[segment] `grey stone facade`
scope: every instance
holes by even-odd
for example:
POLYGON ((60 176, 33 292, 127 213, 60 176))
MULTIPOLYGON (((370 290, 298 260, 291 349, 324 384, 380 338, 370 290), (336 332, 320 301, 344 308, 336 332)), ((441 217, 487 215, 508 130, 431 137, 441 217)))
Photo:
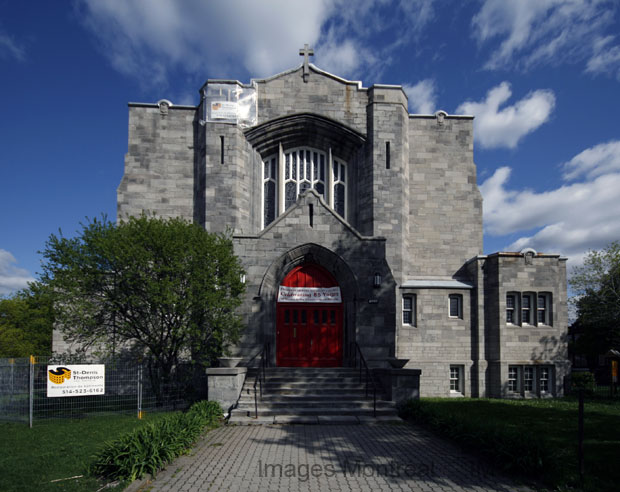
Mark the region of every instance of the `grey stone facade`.
POLYGON ((118 190, 118 217, 148 211, 164 216, 183 216, 214 232, 233 229, 235 250, 246 270, 247 293, 241 311, 247 326, 236 354, 250 359, 268 341, 276 345, 276 305, 279 284, 295 266, 316 262, 337 280, 342 295, 345 362, 349 345, 356 341, 372 366, 386 367, 388 357, 409 358, 408 369, 421 369, 420 390, 421 396, 531 396, 562 393, 562 379, 566 372, 566 262, 557 255, 505 253, 482 256, 482 199, 477 185, 473 151, 473 116, 409 115, 406 95, 400 86, 373 85, 370 89, 311 67, 305 83, 301 67, 245 85, 235 81, 207 81, 201 93, 215 83, 255 92, 257 121, 249 127, 207 118, 206 99, 197 108, 167 104, 129 104, 129 144, 125 162, 125 173, 118 190), (337 159, 346 163, 346 212, 342 218, 334 209, 334 175, 325 177, 325 194, 312 189, 298 195, 295 203, 284 210, 283 162, 286 151, 301 147, 323 151, 328 167, 337 159), (548 300, 545 323, 506 323, 507 294, 548 300), (263 161, 274 155, 278 163, 276 218, 264 227, 263 161), (536 391, 537 383, 524 382, 531 375, 553 380, 539 383, 549 391, 536 391), (403 298, 411 300, 413 309, 404 315, 403 298), (380 286, 373 285, 374 276, 380 275, 380 286), (531 372, 526 366, 549 368, 531 372), (518 384, 508 380, 519 372, 518 384))

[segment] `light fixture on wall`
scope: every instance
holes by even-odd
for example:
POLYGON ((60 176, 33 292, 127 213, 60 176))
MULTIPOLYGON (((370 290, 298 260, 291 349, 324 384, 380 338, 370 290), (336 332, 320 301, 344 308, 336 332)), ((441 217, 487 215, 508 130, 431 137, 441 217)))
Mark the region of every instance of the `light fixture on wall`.
POLYGON ((240 277, 240 282, 243 284, 247 283, 246 282, 246 276, 245 274, 241 274, 240 277))
POLYGON ((380 274, 379 273, 375 273, 373 279, 373 287, 375 288, 379 288, 381 284, 382 280, 382 278, 380 274))

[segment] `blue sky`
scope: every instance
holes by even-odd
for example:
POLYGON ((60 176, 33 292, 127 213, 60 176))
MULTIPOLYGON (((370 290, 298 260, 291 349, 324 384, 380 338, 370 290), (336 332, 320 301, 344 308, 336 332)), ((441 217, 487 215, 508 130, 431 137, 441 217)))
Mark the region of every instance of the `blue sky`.
POLYGON ((620 237, 620 2, 612 0, 486 0, 464 2, 443 0, 316 0, 311 2, 292 0, 229 0, 225 2, 198 1, 78 0, 65 2, 0 0, 0 88, 3 96, 0 133, 0 296, 22 287, 40 271, 40 251, 51 233, 74 234, 86 217, 116 216, 116 189, 120 183, 127 144, 128 102, 156 102, 164 97, 177 104, 197 104, 199 87, 208 78, 252 79, 271 75, 302 63, 297 51, 307 42, 314 48, 314 65, 367 86, 377 83, 402 84, 409 97, 410 113, 433 113, 441 108, 451 114, 474 114, 476 137, 474 155, 484 201, 485 253, 531 247, 539 251, 560 253, 569 257, 569 264, 577 264, 588 249, 599 249, 620 237))

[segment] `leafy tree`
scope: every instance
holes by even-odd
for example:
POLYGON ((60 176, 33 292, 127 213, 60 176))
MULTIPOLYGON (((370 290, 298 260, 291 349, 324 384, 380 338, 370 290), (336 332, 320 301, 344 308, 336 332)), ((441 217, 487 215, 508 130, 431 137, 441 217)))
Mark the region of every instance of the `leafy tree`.
POLYGON ((51 353, 51 347, 54 318, 52 299, 47 289, 41 283, 31 283, 29 287, 20 291, 9 297, 0 300, 0 357, 27 357, 31 355, 47 355, 51 353))
POLYGON ((574 269, 570 284, 575 294, 573 301, 577 310, 577 319, 576 324, 582 333, 576 345, 576 350, 592 356, 604 353, 612 348, 620 348, 620 242, 616 241, 599 251, 591 251, 586 255, 583 265, 574 269))
POLYGON ((136 351, 146 363, 156 392, 166 382, 180 361, 190 359, 195 363, 207 365, 229 345, 238 341, 241 325, 234 309, 240 305, 244 285, 241 281, 242 267, 234 255, 230 237, 208 233, 203 228, 179 218, 163 219, 143 216, 114 224, 106 218, 89 221, 74 239, 51 235, 42 254, 45 259, 42 278, 53 290, 58 323, 66 338, 105 355, 114 355, 120 350, 136 351))

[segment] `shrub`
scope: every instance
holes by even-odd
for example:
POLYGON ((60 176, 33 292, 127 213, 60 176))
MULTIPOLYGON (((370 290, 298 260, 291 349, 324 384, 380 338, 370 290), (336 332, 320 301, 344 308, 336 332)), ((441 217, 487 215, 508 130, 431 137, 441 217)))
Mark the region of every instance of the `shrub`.
POLYGON ((218 424, 223 412, 219 404, 212 401, 202 401, 194 404, 186 413, 174 414, 135 430, 112 442, 107 443, 101 451, 95 455, 89 469, 90 474, 104 477, 110 479, 117 479, 131 481, 142 478, 147 473, 154 475, 174 459, 188 450, 196 441, 206 426, 214 426, 218 424))
POLYGON ((596 383, 594 375, 590 372, 576 372, 571 374, 571 389, 573 393, 579 390, 584 390, 586 393, 591 394, 595 392, 596 383))

